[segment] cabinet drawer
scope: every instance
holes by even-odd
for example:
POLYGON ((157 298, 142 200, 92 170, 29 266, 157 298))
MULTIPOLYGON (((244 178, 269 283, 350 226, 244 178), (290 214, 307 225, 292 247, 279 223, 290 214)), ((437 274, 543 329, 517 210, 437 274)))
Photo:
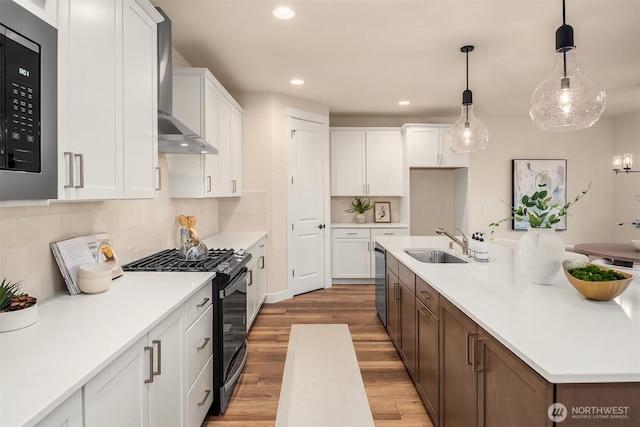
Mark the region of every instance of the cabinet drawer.
POLYGON ((192 326, 187 329, 186 334, 186 357, 187 363, 186 387, 187 391, 191 386, 202 369, 212 354, 213 334, 213 324, 212 313, 213 307, 210 305, 208 309, 198 319, 192 326))
POLYGON ((206 363, 205 367, 197 378, 192 388, 187 392, 187 427, 198 427, 202 425, 209 408, 213 401, 213 356, 211 356, 206 363))
POLYGON ((185 304, 185 324, 187 327, 193 323, 212 303, 212 283, 209 283, 192 296, 185 304))
POLYGON ((409 236, 409 228, 371 228, 371 237, 373 238, 379 236, 409 236))
POLYGON ((433 313, 438 317, 439 309, 439 294, 426 282, 419 277, 416 276, 415 281, 416 281, 415 286, 416 295, 421 302, 433 313))
POLYGON ((416 286, 416 278, 414 273, 407 267, 404 264, 400 263, 399 264, 398 278, 408 287, 411 292, 415 294, 416 286))
POLYGON ((398 275, 399 271, 398 272, 399 265, 399 261, 392 255, 388 252, 386 252, 386 264, 387 268, 391 270, 395 275, 398 275))
POLYGON ((370 239, 370 229, 366 228, 360 229, 332 229, 332 238, 363 238, 370 239))

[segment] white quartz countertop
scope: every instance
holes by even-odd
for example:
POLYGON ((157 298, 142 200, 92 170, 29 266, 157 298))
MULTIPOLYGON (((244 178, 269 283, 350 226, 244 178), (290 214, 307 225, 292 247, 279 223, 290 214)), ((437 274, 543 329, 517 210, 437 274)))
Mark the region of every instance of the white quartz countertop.
POLYGON ((56 295, 38 302, 38 321, 27 328, 0 334, 0 426, 33 425, 84 385, 89 380, 109 364, 169 314, 186 301, 189 297, 213 278, 214 273, 158 273, 126 272, 123 276, 113 281, 109 290, 100 294, 56 295))
POLYGON ((498 244, 489 243, 489 263, 471 262, 467 264, 428 264, 417 261, 403 251, 409 248, 438 248, 448 250, 449 239, 443 236, 431 237, 381 237, 375 240, 484 329, 551 383, 640 382, 640 280, 634 271, 635 278, 624 293, 612 301, 601 302, 588 300, 575 290, 561 270, 552 285, 534 285, 525 279, 515 250, 498 244))
POLYGON ((223 232, 208 237, 202 240, 207 247, 211 249, 219 248, 222 249, 232 249, 236 250, 243 249, 247 250, 265 236, 266 236, 266 232, 223 232))

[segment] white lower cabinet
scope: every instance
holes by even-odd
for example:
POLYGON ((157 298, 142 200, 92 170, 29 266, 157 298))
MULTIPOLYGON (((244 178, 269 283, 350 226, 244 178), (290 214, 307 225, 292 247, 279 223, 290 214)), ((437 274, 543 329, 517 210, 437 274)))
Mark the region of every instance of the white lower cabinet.
POLYGON ((178 426, 184 424, 182 415, 184 394, 181 387, 183 371, 183 311, 179 309, 175 311, 99 373, 84 386, 84 402, 85 424, 92 426, 178 426))
POLYGON ((213 356, 210 356, 205 366, 187 394, 187 406, 186 408, 187 418, 186 427, 196 427, 201 426, 213 401, 213 356))
POLYGON ((184 426, 200 426, 204 420, 207 412, 213 401, 213 368, 212 364, 213 346, 213 321, 212 286, 206 286, 188 300, 185 304, 186 321, 185 325, 186 343, 186 373, 184 382, 186 393, 185 417, 184 426))
POLYGON ((78 390, 69 398, 50 413, 43 419, 34 426, 38 427, 83 427, 82 391, 78 390))
POLYGON ((370 229, 334 229, 332 232, 332 278, 367 278, 371 277, 371 251, 372 253, 370 234, 370 229))
POLYGON ((266 297, 267 285, 266 254, 266 237, 264 237, 247 251, 252 254, 252 258, 247 266, 249 273, 247 292, 247 330, 250 329, 266 297))
POLYGON ((374 248, 376 236, 409 235, 409 228, 336 228, 332 230, 332 249, 331 253, 332 267, 332 278, 341 279, 367 279, 375 277, 375 257, 374 248))

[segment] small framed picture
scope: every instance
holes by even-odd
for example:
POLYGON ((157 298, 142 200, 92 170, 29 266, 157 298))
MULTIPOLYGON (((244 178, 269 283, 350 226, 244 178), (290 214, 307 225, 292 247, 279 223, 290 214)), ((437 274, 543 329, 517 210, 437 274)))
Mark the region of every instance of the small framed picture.
POLYGON ((391 217, 390 202, 374 202, 374 222, 379 223, 391 223, 391 217))

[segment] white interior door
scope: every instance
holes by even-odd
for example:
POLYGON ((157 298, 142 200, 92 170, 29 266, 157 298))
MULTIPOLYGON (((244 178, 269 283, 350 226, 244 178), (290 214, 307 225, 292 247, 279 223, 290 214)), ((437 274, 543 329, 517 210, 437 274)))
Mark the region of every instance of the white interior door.
POLYGON ((327 190, 325 171, 326 155, 325 130, 323 124, 294 118, 289 118, 289 190, 288 194, 289 216, 288 261, 289 291, 292 296, 325 287, 326 261, 325 249, 327 232, 325 225, 325 194, 327 190))

